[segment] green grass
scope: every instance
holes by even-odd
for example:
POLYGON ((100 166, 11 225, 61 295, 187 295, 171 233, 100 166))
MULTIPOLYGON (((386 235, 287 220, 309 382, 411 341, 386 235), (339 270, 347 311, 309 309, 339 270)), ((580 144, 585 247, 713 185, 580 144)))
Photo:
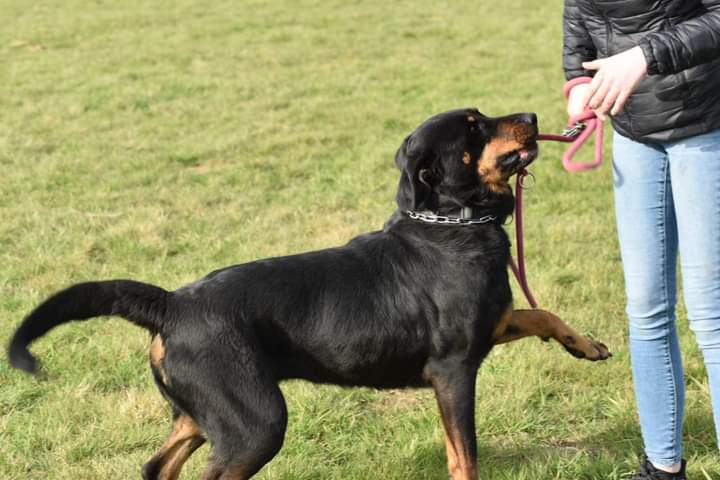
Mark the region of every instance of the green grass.
MULTIPOLYGON (((565 119, 560 91, 561 3, 512 0, 496 3, 469 1, 215 1, 209 5, 188 1, 65 2, 0 0, 0 241, 0 337, 4 339, 39 300, 60 287, 87 279, 130 277, 174 288, 227 264, 338 245, 359 233, 379 228, 392 211, 397 176, 392 156, 406 134, 429 115, 451 108, 475 105, 489 115, 535 110, 545 131, 559 130, 565 119)), ((532 169, 538 182, 527 194, 527 252, 530 283, 542 305, 611 345, 616 357, 602 365, 576 361, 556 345, 532 340, 496 347, 479 372, 477 406, 480 470, 484 480, 623 479, 632 471, 641 446, 629 373, 621 268, 613 223, 610 168, 580 175, 566 174, 559 165, 561 146, 548 144, 532 169)), ((33 347, 46 366, 47 380, 37 381, 0 364, 0 479, 68 479, 133 478, 169 432, 168 409, 153 385, 147 367, 148 334, 115 318, 61 327, 33 347)), ((283 451, 258 475, 263 479, 438 479, 446 476, 442 431, 430 392, 351 390, 293 382, 284 385, 291 417, 283 451)), ((682 342, 688 379, 687 453, 692 479, 720 478, 720 466, 702 360, 681 313, 682 342)), ((205 446, 188 462, 183 478, 198 478, 208 452, 205 446)))

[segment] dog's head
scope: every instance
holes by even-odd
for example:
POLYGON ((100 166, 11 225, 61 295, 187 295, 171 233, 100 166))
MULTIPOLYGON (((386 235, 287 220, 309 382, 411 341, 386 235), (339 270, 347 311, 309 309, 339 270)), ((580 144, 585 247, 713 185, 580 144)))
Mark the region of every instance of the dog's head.
POLYGON ((498 213, 503 216, 512 212, 512 191, 508 182, 510 177, 531 163, 538 155, 536 114, 524 113, 494 118, 483 115, 476 109, 460 109, 439 114, 427 120, 406 138, 396 154, 395 160, 402 173, 397 195, 397 203, 402 210, 426 210, 437 211, 444 208, 470 207, 490 210, 499 209, 498 213))

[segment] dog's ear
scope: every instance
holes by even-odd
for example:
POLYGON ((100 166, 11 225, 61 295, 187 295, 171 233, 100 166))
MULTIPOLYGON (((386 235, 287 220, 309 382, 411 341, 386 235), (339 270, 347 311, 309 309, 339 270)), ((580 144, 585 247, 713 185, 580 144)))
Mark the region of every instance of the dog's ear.
POLYGON ((416 210, 422 207, 432 209, 432 195, 436 174, 432 169, 438 164, 436 154, 415 142, 412 135, 406 137, 395 156, 395 162, 401 173, 397 194, 397 204, 401 210, 416 210))

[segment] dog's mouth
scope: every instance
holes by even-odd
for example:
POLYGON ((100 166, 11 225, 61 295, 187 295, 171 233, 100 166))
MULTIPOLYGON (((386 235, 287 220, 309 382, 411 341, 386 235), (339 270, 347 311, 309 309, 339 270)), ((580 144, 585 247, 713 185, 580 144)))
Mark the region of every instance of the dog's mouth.
POLYGON ((500 159, 500 164, 509 176, 523 169, 532 163, 537 158, 539 151, 538 145, 534 137, 531 141, 519 148, 505 153, 500 159))

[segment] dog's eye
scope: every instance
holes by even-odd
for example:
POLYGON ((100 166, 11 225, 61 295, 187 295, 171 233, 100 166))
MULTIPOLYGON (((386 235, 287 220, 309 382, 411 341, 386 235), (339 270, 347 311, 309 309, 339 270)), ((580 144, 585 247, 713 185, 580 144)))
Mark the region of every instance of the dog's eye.
POLYGON ((486 131, 486 125, 481 119, 476 116, 470 115, 466 118, 468 127, 470 132, 477 132, 481 133, 486 131))
POLYGON ((484 125, 482 124, 478 121, 470 123, 469 124, 469 128, 471 132, 478 132, 482 133, 485 129, 484 125))

